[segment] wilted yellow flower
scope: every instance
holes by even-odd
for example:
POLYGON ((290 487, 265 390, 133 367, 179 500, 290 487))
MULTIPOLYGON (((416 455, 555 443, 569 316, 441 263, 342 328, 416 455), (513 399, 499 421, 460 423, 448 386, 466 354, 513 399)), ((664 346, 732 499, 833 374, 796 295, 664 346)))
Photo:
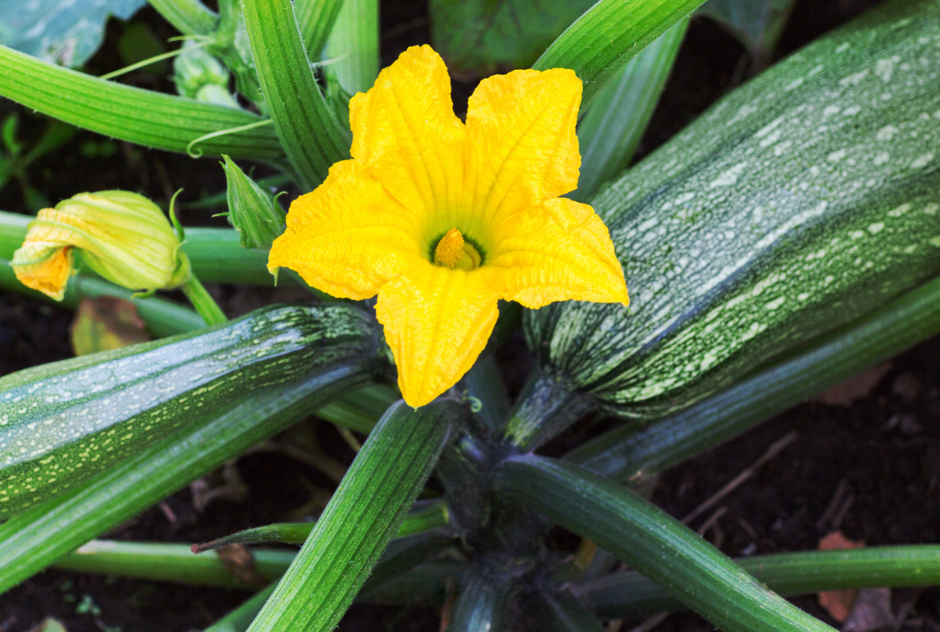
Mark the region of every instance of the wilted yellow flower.
POLYGON ((11 264, 20 282, 57 300, 62 300, 69 276, 75 272, 74 258, 76 254, 90 268, 109 281, 132 290, 153 290, 179 287, 190 278, 189 261, 180 249, 180 241, 162 210, 147 198, 134 193, 114 190, 91 193, 81 193, 50 208, 41 210, 36 219, 29 223, 24 243, 14 254, 11 264))
POLYGON ((398 366, 399 384, 405 401, 415 407, 426 404, 456 383, 469 370, 483 349, 497 319, 497 299, 515 300, 532 309, 565 299, 628 304, 625 280, 606 227, 591 207, 559 196, 576 189, 580 163, 575 127, 581 96, 581 82, 571 70, 523 70, 483 80, 470 99, 466 125, 453 114, 449 78, 443 60, 428 46, 409 48, 393 65, 381 72, 373 88, 351 99, 352 159, 334 164, 324 184, 291 204, 285 233, 274 242, 268 266, 294 268, 311 285, 335 296, 362 300, 378 294, 377 313, 398 366))

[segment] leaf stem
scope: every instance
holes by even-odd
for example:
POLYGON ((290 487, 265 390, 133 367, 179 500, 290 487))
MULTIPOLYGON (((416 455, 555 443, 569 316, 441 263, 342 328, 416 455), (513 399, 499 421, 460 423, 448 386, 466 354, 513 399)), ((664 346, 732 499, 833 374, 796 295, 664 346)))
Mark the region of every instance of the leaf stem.
POLYGON ((191 275, 190 277, 180 288, 197 312, 209 326, 225 323, 229 320, 215 301, 195 275, 191 275))
POLYGON ((495 492, 510 502, 518 502, 538 511, 566 529, 595 542, 632 566, 725 632, 793 632, 798 631, 833 632, 832 628, 802 611, 769 590, 696 533, 648 501, 618 484, 569 463, 532 455, 510 457, 495 469, 493 480, 495 492))

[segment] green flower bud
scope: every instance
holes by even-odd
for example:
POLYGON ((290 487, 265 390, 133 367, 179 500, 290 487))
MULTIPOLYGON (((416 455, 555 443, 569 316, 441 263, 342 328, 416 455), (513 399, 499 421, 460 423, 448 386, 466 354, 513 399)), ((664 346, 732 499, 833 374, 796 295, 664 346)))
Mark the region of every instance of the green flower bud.
POLYGON ((128 289, 150 291, 180 287, 192 276, 188 259, 181 250, 179 238, 162 210, 149 200, 135 193, 114 190, 91 193, 81 193, 61 202, 54 208, 43 209, 28 226, 24 243, 14 254, 11 264, 18 279, 26 286, 40 291, 56 300, 62 300, 68 279, 76 270, 74 259, 76 255, 90 268, 109 281, 128 289))
POLYGON ((238 107, 237 102, 228 90, 229 78, 229 72, 220 61, 201 47, 187 44, 184 51, 174 59, 174 78, 179 94, 186 97, 230 107, 238 107))
POLYGON ((227 179, 227 198, 229 210, 228 220, 239 233, 241 247, 251 249, 269 250, 273 242, 285 229, 285 213, 272 196, 252 180, 227 156, 223 155, 224 161, 222 165, 227 179))

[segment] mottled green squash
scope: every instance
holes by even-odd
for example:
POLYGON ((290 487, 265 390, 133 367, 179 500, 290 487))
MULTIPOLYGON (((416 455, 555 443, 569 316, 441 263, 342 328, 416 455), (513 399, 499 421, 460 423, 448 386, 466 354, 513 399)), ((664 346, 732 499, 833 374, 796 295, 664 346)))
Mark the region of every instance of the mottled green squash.
MULTIPOLYGON (((587 394, 594 404, 625 417, 652 418, 685 407, 738 379, 763 362, 882 305, 885 301, 940 273, 940 3, 936 0, 894 0, 805 48, 728 95, 687 128, 596 196, 592 204, 608 225, 624 267, 632 300, 629 310, 616 306, 567 302, 526 314, 526 335, 542 369, 542 384, 529 390, 528 416, 536 401, 563 401, 567 390, 587 394)), ((529 431, 511 422, 509 434, 519 437, 529 431)))
POLYGON ((377 350, 380 334, 371 316, 353 306, 337 305, 268 307, 220 326, 153 342, 36 367, 0 378, 0 516, 5 516, 72 488, 99 471, 182 428, 245 402, 256 389, 289 385, 344 367, 335 374, 345 387, 363 384, 380 365, 377 350))

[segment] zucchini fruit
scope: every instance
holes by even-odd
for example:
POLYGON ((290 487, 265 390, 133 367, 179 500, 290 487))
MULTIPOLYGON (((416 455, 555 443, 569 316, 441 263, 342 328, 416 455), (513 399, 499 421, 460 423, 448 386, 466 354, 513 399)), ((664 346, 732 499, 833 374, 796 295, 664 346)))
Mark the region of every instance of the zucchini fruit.
MULTIPOLYGON (((940 273, 940 4, 935 0, 893 0, 789 57, 721 100, 694 123, 594 197, 593 206, 609 227, 633 298, 630 308, 567 301, 525 315, 527 343, 538 358, 541 374, 517 410, 547 409, 574 393, 586 394, 592 405, 626 418, 652 419, 681 409, 737 380, 766 361, 865 314, 940 273)), ((508 434, 518 440, 525 422, 510 421, 508 434)))
MULTIPOLYGON (((249 400, 257 389, 286 386, 341 366, 351 367, 351 373, 369 376, 383 370, 377 349, 382 337, 372 316, 349 304, 272 306, 214 328, 32 368, 0 378, 0 517, 72 489, 96 473, 183 428, 219 414, 249 400)), ((358 386, 365 378, 351 382, 358 386)))

